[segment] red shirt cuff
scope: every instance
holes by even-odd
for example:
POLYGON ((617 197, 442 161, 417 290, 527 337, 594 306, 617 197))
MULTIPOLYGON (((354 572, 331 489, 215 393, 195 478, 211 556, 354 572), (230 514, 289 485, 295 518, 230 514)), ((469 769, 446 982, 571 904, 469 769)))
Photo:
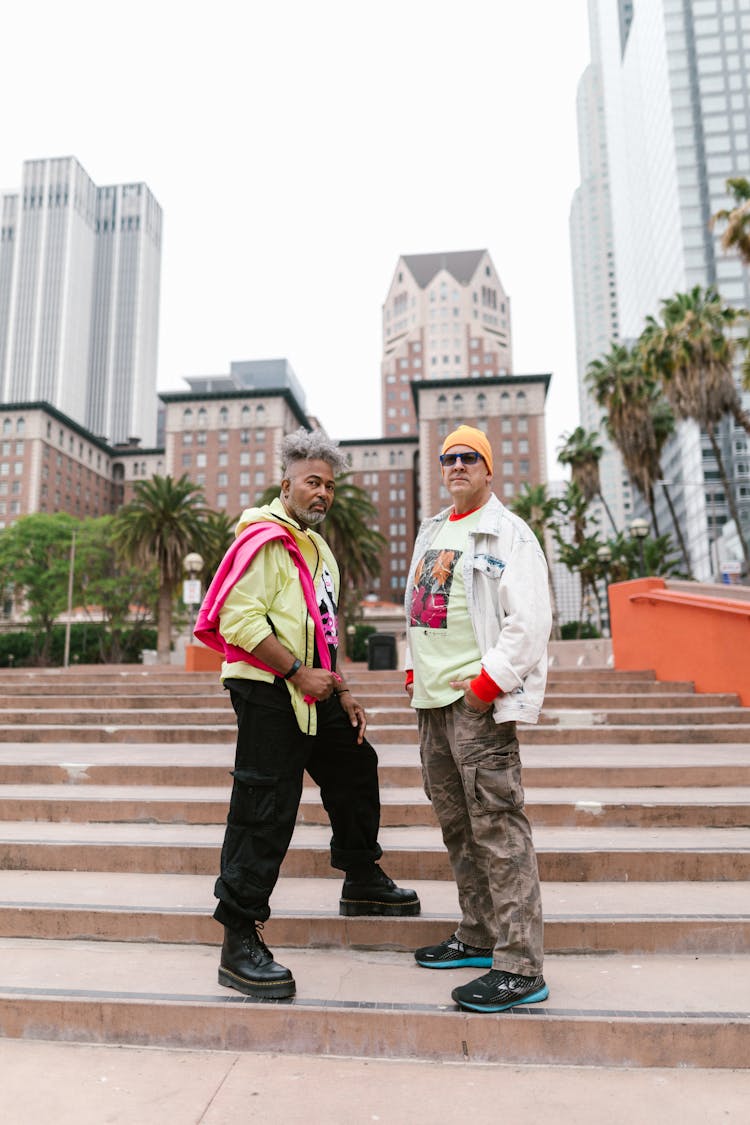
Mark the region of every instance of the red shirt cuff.
POLYGON ((405 688, 413 684, 414 678, 414 674, 413 669, 408 669, 405 673, 405 688))
POLYGON ((503 694, 501 689, 497 685, 482 668, 479 674, 471 683, 471 689, 478 698, 485 702, 490 703, 494 701, 497 696, 503 694))

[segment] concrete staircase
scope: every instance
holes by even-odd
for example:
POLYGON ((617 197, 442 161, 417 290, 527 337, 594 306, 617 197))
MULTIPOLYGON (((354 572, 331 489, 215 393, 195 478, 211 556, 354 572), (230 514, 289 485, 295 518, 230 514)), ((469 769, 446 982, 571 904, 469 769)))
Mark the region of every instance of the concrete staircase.
POLYGON ((350 668, 348 678, 369 710, 369 734, 381 757, 383 867, 395 878, 420 890, 424 914, 412 919, 345 919, 338 916, 339 875, 328 866, 328 825, 315 788, 308 788, 264 937, 298 980, 294 1002, 253 1002, 216 984, 218 928, 210 916, 233 757, 234 715, 214 675, 158 668, 0 672, 0 1035, 17 1038, 381 1057, 629 1066, 746 1067, 750 1048, 750 715, 731 695, 695 696, 690 684, 658 684, 650 673, 619 673, 608 670, 552 671, 542 724, 520 730, 526 791, 543 878, 549 1001, 497 1017, 460 1013, 450 1001, 450 989, 478 971, 428 972, 414 966, 412 949, 450 934, 457 919, 456 896, 438 828, 421 788, 414 716, 405 705, 401 674, 350 668))

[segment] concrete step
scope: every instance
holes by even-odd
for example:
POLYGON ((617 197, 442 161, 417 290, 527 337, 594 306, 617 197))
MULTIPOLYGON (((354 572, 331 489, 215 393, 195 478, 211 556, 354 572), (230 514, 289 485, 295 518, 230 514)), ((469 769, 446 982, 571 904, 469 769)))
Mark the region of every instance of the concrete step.
MULTIPOLYGON (((559 718, 555 724, 519 728, 519 738, 524 746, 600 744, 630 745, 640 743, 687 744, 704 743, 709 733, 713 743, 750 742, 750 728, 737 723, 710 727, 690 723, 688 717, 682 726, 600 725, 595 714, 569 712, 570 717, 559 718)), ((227 714, 225 723, 203 725, 195 723, 154 725, 150 723, 134 724, 31 724, 0 727, 0 742, 67 743, 136 744, 146 742, 224 745, 233 744, 237 730, 227 714)), ((404 743, 417 744, 416 725, 371 723, 367 727, 368 738, 378 747, 404 743)))
MULTIPOLYGON (((750 751, 747 744, 737 742, 718 745, 705 741, 689 746, 648 743, 623 746, 602 744, 533 746, 521 745, 526 787, 567 787, 585 791, 597 787, 750 787, 750 751)), ((233 744, 216 745, 177 743, 171 745, 156 743, 99 745, 78 743, 34 744, 16 741, 0 745, 0 784, 126 785, 209 786, 223 787, 229 784, 234 754, 233 744)), ((418 746, 401 743, 378 747, 379 775, 383 790, 396 786, 422 788, 418 746)))
POLYGON ((13 938, 0 940, 0 1037, 36 1038, 238 1051, 257 1050, 380 1057, 577 1065, 682 1066, 745 1067, 750 1049, 750 956, 643 955, 634 963, 632 956, 551 956, 544 966, 551 997, 543 1004, 498 1015, 469 1014, 454 1008, 450 989, 479 975, 477 970, 430 971, 417 968, 410 954, 390 951, 273 949, 276 957, 294 972, 298 991, 294 1001, 257 1003, 216 984, 218 953, 216 946, 103 942, 69 942, 13 938))
MULTIPOLYGON (((558 788, 526 788, 526 809, 534 825, 628 826, 633 827, 750 827, 750 788, 592 788, 587 790, 558 788)), ((0 785, 0 821, 35 821, 50 822, 223 824, 226 818, 230 789, 229 779, 222 787, 172 786, 130 786, 90 785, 71 790, 69 785, 0 785)), ((421 788, 384 787, 381 797, 381 822, 382 826, 437 825, 433 809, 421 788)), ((328 818, 316 788, 304 789, 298 820, 305 824, 328 824, 328 818)))
MULTIPOLYGON (((750 910, 745 887, 739 882, 678 883, 542 883, 546 953, 750 953, 750 910)), ((185 875, 28 871, 0 871, 0 937, 12 937, 188 943, 216 941, 218 930, 212 918, 214 875, 185 875)), ((272 897, 272 915, 263 932, 270 945, 300 948, 377 948, 406 951, 441 941, 455 929, 459 913, 456 888, 451 881, 410 880, 422 903, 422 914, 416 918, 344 918, 337 913, 340 884, 337 879, 281 877, 272 897)))
MULTIPOLYGON (((228 699, 218 699, 214 706, 186 708, 146 706, 143 699, 138 707, 105 706, 101 702, 90 707, 63 707, 37 709, 29 706, 2 709, 3 724, 9 729, 15 726, 47 728, 51 725, 74 728, 82 724, 110 729, 114 726, 146 726, 156 729, 184 726, 234 726, 234 714, 228 699)), ((551 700, 544 708, 539 722, 543 725, 580 726, 660 726, 732 725, 750 726, 750 708, 708 706, 672 709, 665 706, 629 709, 620 706, 610 710, 584 706, 565 709, 551 700)), ((397 725, 417 729, 415 712, 400 699, 389 706, 368 706, 368 727, 376 730, 397 725)))
MULTIPOLYGON (((534 836, 542 879, 553 881, 738 881, 750 878, 750 828, 561 828, 537 827, 534 836)), ((123 824, 75 824, 17 821, 0 826, 0 869, 122 871, 151 873, 204 874, 217 871, 223 830, 221 825, 123 824)), ((389 873, 400 882, 409 879, 451 879, 451 872, 439 830, 428 827, 382 828, 379 836, 389 873)), ((329 849, 329 826, 297 825, 282 871, 289 876, 332 877, 329 849)))

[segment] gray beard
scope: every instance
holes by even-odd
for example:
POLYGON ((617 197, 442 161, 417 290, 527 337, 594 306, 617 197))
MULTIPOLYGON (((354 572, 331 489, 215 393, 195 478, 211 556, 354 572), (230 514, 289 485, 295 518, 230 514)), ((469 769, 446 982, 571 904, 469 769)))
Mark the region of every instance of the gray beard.
POLYGON ((297 519, 309 526, 314 526, 322 522, 328 513, 315 510, 307 510, 293 506, 289 503, 288 505, 297 519))

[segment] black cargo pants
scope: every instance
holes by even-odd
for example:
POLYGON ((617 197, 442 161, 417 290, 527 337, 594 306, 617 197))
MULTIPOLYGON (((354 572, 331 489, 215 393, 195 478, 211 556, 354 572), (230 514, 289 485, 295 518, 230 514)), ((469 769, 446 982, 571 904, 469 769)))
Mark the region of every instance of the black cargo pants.
POLYGON ((365 740, 358 746, 356 728, 352 727, 336 696, 317 704, 317 735, 309 736, 300 731, 284 681, 266 682, 233 679, 227 682, 238 725, 234 779, 221 858, 221 870, 214 892, 219 901, 213 916, 218 922, 240 933, 251 923, 265 921, 270 916, 269 901, 293 833, 306 770, 317 785, 332 828, 331 865, 346 872, 379 859, 383 853, 377 841, 380 813, 376 750, 365 740))

